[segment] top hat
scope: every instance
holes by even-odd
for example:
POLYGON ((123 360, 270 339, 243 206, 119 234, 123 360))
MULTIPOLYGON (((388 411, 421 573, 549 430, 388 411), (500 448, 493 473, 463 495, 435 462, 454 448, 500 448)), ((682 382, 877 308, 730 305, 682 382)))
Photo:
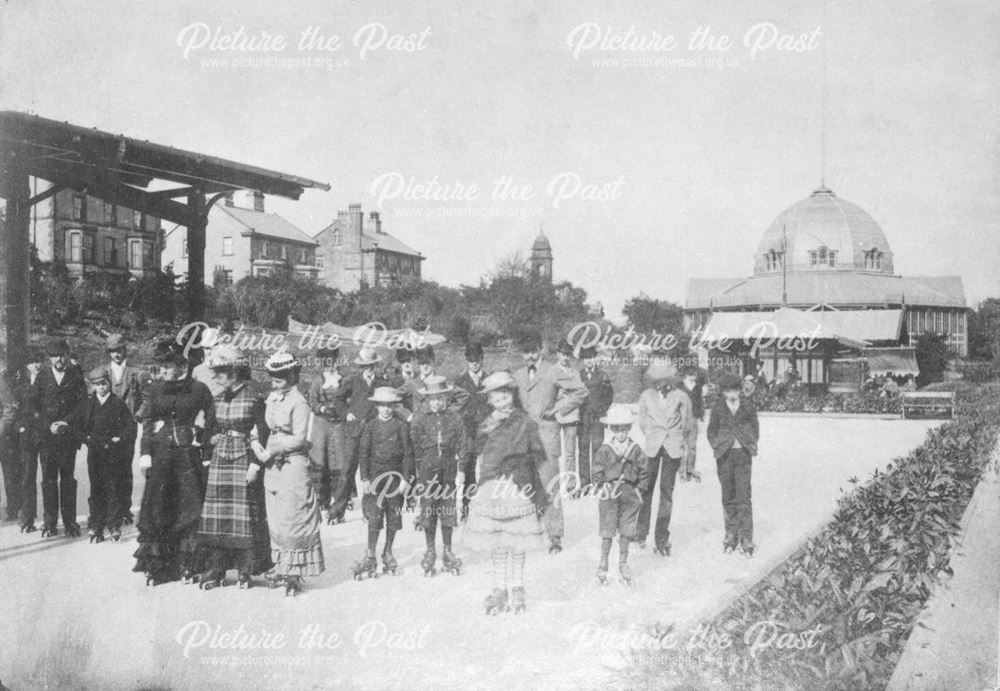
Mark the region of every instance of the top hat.
POLYGON ((154 347, 153 359, 158 362, 163 364, 172 363, 180 364, 186 362, 187 358, 184 355, 180 344, 172 336, 158 340, 154 347))
POLYGON ((355 364, 363 366, 378 364, 379 360, 379 357, 374 349, 366 347, 360 349, 357 357, 354 361, 355 364))
POLYGON ((297 358, 291 353, 286 350, 280 350, 269 357, 265 364, 265 369, 270 375, 279 377, 282 375, 298 372, 301 368, 301 364, 297 358))
POLYGON ((67 355, 69 354, 69 347, 65 339, 56 337, 55 337, 48 340, 46 344, 46 353, 48 356, 67 355))
POLYGON ((418 390, 418 394, 426 396, 449 393, 455 390, 448 385, 445 376, 433 375, 428 377, 424 381, 424 387, 418 390))
POLYGON ((411 348, 399 348, 394 350, 394 356, 398 364, 403 364, 411 361, 413 356, 411 348))
POLYGON ((592 346, 586 346, 579 349, 579 359, 593 359, 597 357, 597 353, 596 349, 592 346))
POLYGON ((432 347, 428 345, 417 349, 414 355, 418 363, 422 364, 434 362, 434 351, 432 347))
POLYGON ((557 353, 573 356, 575 355, 575 349, 573 345, 563 338, 559 343, 557 347, 557 353))
POLYGON ((122 334, 115 333, 108 336, 106 340, 106 350, 110 352, 111 351, 125 350, 126 346, 125 340, 122 334))
POLYGON ((484 379, 482 383, 482 392, 488 392, 507 388, 512 389, 517 387, 516 382, 511 374, 506 371, 499 371, 491 374, 484 379))
POLYGON ((393 387, 377 387, 374 391, 372 396, 368 400, 376 403, 377 404, 388 404, 401 402, 401 399, 396 391, 393 387))
POLYGON ((610 427, 627 426, 631 427, 634 421, 632 412, 625 406, 621 404, 613 404, 608 410, 605 416, 599 419, 600 423, 610 427))
POLYGON ((469 342, 465 349, 465 357, 467 361, 474 362, 481 361, 484 356, 483 346, 478 342, 469 342))
POLYGON ((740 378, 733 374, 726 374, 719 380, 719 388, 721 391, 734 390, 742 390, 742 382, 740 378))

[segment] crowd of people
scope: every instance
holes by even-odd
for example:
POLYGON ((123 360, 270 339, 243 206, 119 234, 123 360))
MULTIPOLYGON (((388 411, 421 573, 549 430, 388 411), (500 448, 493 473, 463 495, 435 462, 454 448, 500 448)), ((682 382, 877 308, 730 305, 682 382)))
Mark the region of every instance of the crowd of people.
MULTIPOLYGON (((292 596, 302 590, 304 579, 325 571, 320 524, 341 525, 359 497, 368 546, 351 571, 359 581, 378 572, 396 573, 393 544, 407 510, 415 511, 415 524, 427 541, 421 567, 428 576, 441 569, 458 574, 464 566, 456 551, 486 553, 494 584, 484 603, 487 613, 525 610, 524 570, 528 551, 562 552, 563 501, 597 495, 600 550, 597 579, 607 582, 611 545, 618 538, 620 580, 632 583, 628 557, 632 543, 644 549, 652 526, 654 554, 669 556, 672 500, 675 481, 701 481, 696 466, 697 438, 706 415, 702 374, 695 366, 680 371, 667 359, 650 363, 637 409, 614 402, 614 386, 593 349, 559 343, 554 363, 546 358, 540 333, 525 333, 515 344, 523 363, 511 371, 486 372, 482 346, 472 342, 465 348, 466 369, 451 381, 436 372, 433 348, 396 350, 391 364, 367 347, 347 364, 336 349, 318 350, 307 361, 316 364, 309 387, 299 381, 304 362, 284 349, 269 356, 264 367, 271 387, 265 396, 251 379, 250 358, 231 346, 212 347, 219 333, 203 333, 202 363, 191 363, 173 337, 157 343, 152 372, 129 364, 127 342, 118 334, 107 339, 107 360, 84 375, 62 339, 52 339, 0 387, 8 520, 17 520, 23 533, 36 530, 36 467, 42 467, 43 538, 56 535, 60 514, 65 535, 77 537, 75 464, 77 449, 86 444, 90 494, 88 533, 92 542, 121 539, 122 526, 132 522, 133 461, 146 478, 138 518, 134 569, 151 585, 178 580, 208 589, 223 585, 230 570, 242 589, 260 579, 292 596), (464 523, 460 545, 454 543, 455 530, 464 523), (653 495, 658 492, 657 514, 652 517, 653 495)), ((750 473, 760 431, 743 380, 724 377, 706 432, 716 459, 725 527, 724 552, 754 553, 750 473)))

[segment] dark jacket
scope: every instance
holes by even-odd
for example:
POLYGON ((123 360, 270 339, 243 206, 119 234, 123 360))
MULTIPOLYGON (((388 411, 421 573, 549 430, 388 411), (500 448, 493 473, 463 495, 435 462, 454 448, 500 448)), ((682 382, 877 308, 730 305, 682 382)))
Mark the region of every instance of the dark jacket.
POLYGON ((345 378, 341 383, 335 397, 336 414, 346 420, 347 414, 353 414, 357 421, 346 429, 355 438, 360 432, 362 423, 375 417, 377 413, 375 404, 368 400, 375 388, 388 386, 386 380, 377 374, 373 380, 372 385, 368 386, 361 373, 357 372, 345 378))
POLYGON ((705 407, 702 384, 700 380, 696 383, 694 391, 689 390, 684 386, 683 381, 678 381, 674 387, 688 395, 691 402, 693 418, 699 421, 704 421, 705 407))
POLYGON ((415 414, 410 427, 410 436, 412 444, 417 477, 420 481, 427 482, 435 479, 442 484, 454 484, 459 469, 467 474, 470 461, 474 462, 464 423, 459 414, 453 411, 445 410, 440 413, 420 412, 415 414))
POLYGON ((648 461, 640 446, 633 441, 629 440, 629 446, 623 456, 619 456, 608 442, 604 444, 597 450, 594 460, 592 479, 595 484, 623 482, 645 492, 649 481, 648 461))
POLYGON ((581 420, 584 424, 591 425, 600 424, 598 419, 605 415, 613 400, 613 386, 609 376, 601 369, 596 367, 590 372, 585 367, 580 369, 580 378, 588 390, 588 395, 581 407, 581 420))
POLYGON ((343 422, 343 406, 338 404, 337 397, 346 379, 341 379, 340 385, 334 388, 324 388, 324 377, 321 371, 318 376, 312 383, 308 392, 307 400, 312 411, 317 415, 335 423, 343 422))
POLYGON ((476 454, 479 459, 479 468, 477 474, 477 483, 481 485, 490 480, 508 478, 524 492, 530 494, 532 500, 540 510, 549 504, 548 489, 542 483, 540 469, 547 460, 536 422, 523 410, 516 409, 505 419, 494 418, 492 414, 481 423, 475 443, 476 454))
POLYGON ((108 445, 113 437, 119 437, 122 450, 127 448, 130 457, 136 436, 136 426, 132 414, 122 399, 111 393, 103 405, 98 400, 96 394, 89 395, 82 409, 81 420, 80 441, 90 446, 95 444, 108 445))
POLYGON ((462 409, 461 413, 471 443, 475 438, 479 425, 493 411, 488 402, 487 394, 480 392, 481 384, 490 373, 483 369, 479 380, 479 384, 475 384, 467 369, 455 381, 455 386, 469 393, 469 398, 462 409))
POLYGON ((707 438, 713 449, 716 459, 721 458, 733 445, 735 438, 754 457, 757 453, 757 447, 759 436, 759 424, 756 410, 750 402, 745 399, 741 399, 740 406, 735 415, 731 413, 723 398, 713 408, 707 430, 707 438))
POLYGON ((80 424, 79 416, 87 395, 86 385, 79 368, 67 366, 61 384, 57 383, 50 367, 44 365, 28 393, 28 405, 34 420, 36 431, 41 442, 51 438, 50 427, 54 422, 64 421, 70 426, 59 435, 69 434, 75 439, 78 435, 80 424))
MULTIPOLYGON (((6 443, 11 435, 16 432, 19 415, 19 402, 15 394, 15 389, 9 381, 6 374, 0 374, 0 443, 6 443)), ((6 446, 4 451, 6 454, 6 446)))
POLYGON ((111 384, 111 392, 125 404, 131 414, 135 419, 142 402, 143 390, 149 383, 149 378, 138 368, 126 364, 121 381, 115 381, 114 372, 110 363, 107 366, 111 384))
POLYGON ((206 385, 189 377, 181 380, 155 382, 145 397, 139 412, 139 417, 143 427, 143 434, 140 444, 141 454, 152 454, 155 448, 168 449, 172 447, 185 448, 198 441, 202 448, 202 455, 208 456, 210 451, 210 439, 215 423, 215 406, 212 394, 206 385), (198 429, 193 425, 200 411, 204 416, 204 428, 198 429), (164 422, 157 431, 157 422, 164 422))
POLYGON ((414 455, 407 424, 394 416, 387 420, 373 419, 366 421, 362 426, 359 444, 359 465, 362 481, 375 481, 380 474, 392 472, 400 474, 409 481, 414 476, 414 455))

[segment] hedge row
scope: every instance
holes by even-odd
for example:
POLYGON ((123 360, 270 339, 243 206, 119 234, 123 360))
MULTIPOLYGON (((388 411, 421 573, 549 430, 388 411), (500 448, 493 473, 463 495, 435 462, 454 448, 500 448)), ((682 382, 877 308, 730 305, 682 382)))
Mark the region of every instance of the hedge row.
POLYGON ((752 397, 758 411, 785 412, 826 412, 882 414, 900 414, 900 396, 886 395, 881 392, 867 392, 855 394, 844 394, 828 393, 821 396, 809 395, 804 389, 795 389, 780 395, 770 391, 757 390, 752 397))
POLYGON ((906 457, 897 459, 842 499, 832 522, 816 537, 806 542, 793 556, 706 626, 709 630, 727 633, 732 646, 706 654, 684 653, 681 660, 659 653, 646 660, 645 679, 659 681, 656 687, 685 682, 693 687, 827 689, 885 688, 923 604, 942 575, 951 573, 949 558, 964 510, 992 457, 1000 424, 1000 386, 991 385, 958 391, 958 418, 931 431, 923 444, 906 457), (783 640, 776 637, 763 649, 759 645, 762 627, 751 629, 757 622, 770 622, 768 633, 789 633, 783 640))

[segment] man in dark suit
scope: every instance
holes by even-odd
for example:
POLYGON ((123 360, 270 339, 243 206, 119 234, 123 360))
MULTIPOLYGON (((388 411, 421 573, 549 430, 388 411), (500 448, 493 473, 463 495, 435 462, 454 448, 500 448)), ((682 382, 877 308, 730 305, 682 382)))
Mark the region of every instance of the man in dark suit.
POLYGON ((70 367, 68 359, 69 347, 64 339, 54 338, 48 343, 46 351, 49 358, 49 366, 42 368, 29 393, 29 408, 34 414, 39 442, 42 471, 43 518, 42 537, 55 536, 58 517, 60 512, 66 534, 73 537, 80 536, 80 529, 76 519, 76 501, 77 483, 74 477, 76 452, 80 445, 78 417, 87 396, 86 385, 78 367, 70 367))
POLYGON ((5 371, 0 372, 0 464, 2 468, 4 484, 6 491, 6 507, 4 519, 8 521, 16 520, 20 510, 21 503, 22 465, 17 446, 17 425, 19 406, 14 387, 4 368, 0 367, 5 371))
POLYGON ((20 463, 20 509, 18 520, 21 532, 29 533, 36 530, 35 521, 37 509, 37 477, 39 458, 38 436, 34 414, 29 405, 29 393, 41 370, 45 352, 37 346, 28 346, 27 363, 12 376, 11 383, 18 406, 17 416, 11 444, 15 444, 20 463))
POLYGON ((592 461, 594 455, 604 442, 604 427, 599 420, 606 414, 613 401, 613 385, 607 373, 597 366, 597 352, 592 346, 580 349, 580 357, 583 361, 583 367, 580 371, 581 380, 588 391, 587 397, 580 409, 579 458, 579 470, 581 485, 585 488, 591 483, 592 461))
POLYGON ((334 500, 330 510, 329 523, 341 522, 351 500, 356 494, 356 477, 358 469, 361 432, 365 422, 376 417, 376 406, 370 399, 376 388, 389 386, 388 382, 375 370, 380 360, 374 349, 362 348, 354 362, 358 367, 358 371, 344 379, 340 384, 335 399, 336 414, 344 421, 343 430, 346 464, 345 471, 333 493, 334 500))
MULTIPOLYGON (((106 348, 109 358, 108 369, 110 373, 111 391, 115 396, 124 402, 133 419, 137 419, 138 410, 142 402, 143 391, 147 378, 140 369, 129 364, 127 360, 127 345, 122 335, 113 333, 106 341, 106 348)), ((132 524, 134 517, 131 510, 133 482, 133 461, 136 449, 130 449, 126 454, 118 456, 116 466, 112 471, 116 476, 113 484, 119 493, 117 500, 114 504, 122 509, 121 523, 132 524)))
MULTIPOLYGON (((484 354, 482 346, 477 342, 470 342, 465 349, 466 369, 455 381, 455 386, 469 393, 469 398, 461 410, 461 414, 465 427, 467 438, 471 440, 475 439, 479 425, 492 411, 487 399, 487 394, 481 392, 482 382, 489 374, 483 367, 484 354)), ((470 489, 475 487, 475 460, 474 456, 467 465, 468 469, 465 476, 465 488, 462 499, 461 514, 462 521, 467 518, 470 498, 470 489)), ((469 448, 471 454, 473 446, 470 442, 469 448)))

